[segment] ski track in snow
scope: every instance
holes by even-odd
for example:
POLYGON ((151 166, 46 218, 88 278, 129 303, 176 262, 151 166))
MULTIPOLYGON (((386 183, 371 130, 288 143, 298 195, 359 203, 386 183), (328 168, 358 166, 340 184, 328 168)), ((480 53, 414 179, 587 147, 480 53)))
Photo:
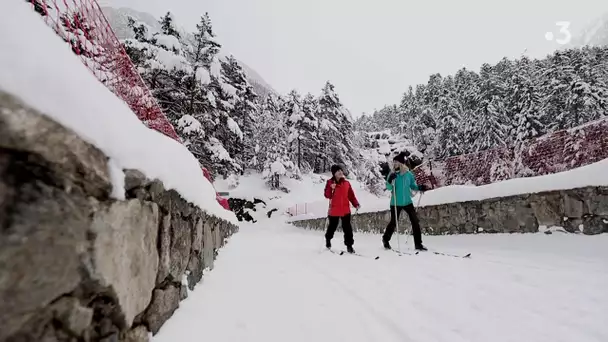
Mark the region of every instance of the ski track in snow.
MULTIPOLYGON (((270 221, 241 225, 241 229, 220 252, 214 270, 205 274, 202 282, 162 328, 153 342, 200 341, 291 341, 350 341, 493 342, 522 341, 583 342, 608 341, 608 328, 605 323, 608 306, 608 235, 588 236, 557 234, 515 234, 424 237, 424 242, 433 250, 458 254, 471 251, 472 258, 466 259, 423 253, 413 256, 396 254, 382 249, 379 235, 355 234, 355 249, 366 257, 333 254, 323 249, 323 233, 298 229, 286 224, 270 221)), ((332 242, 335 250, 342 250, 342 233, 338 232, 332 242)), ((392 241, 396 248, 396 235, 392 241)))

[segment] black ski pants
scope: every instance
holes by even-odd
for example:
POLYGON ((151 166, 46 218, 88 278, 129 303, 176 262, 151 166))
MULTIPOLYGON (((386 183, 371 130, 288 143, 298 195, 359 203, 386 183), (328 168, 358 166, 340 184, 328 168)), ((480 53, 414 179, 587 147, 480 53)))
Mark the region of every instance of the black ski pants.
POLYGON ((330 240, 332 239, 340 221, 341 220, 342 225, 342 229, 344 233, 344 244, 347 246, 351 246, 354 244, 353 229, 351 223, 351 213, 341 217, 337 216, 329 216, 328 218, 329 222, 326 234, 325 235, 326 240, 330 240))
POLYGON ((406 206, 391 206, 390 208, 391 218, 389 223, 386 228, 385 232, 383 236, 383 241, 389 242, 395 230, 396 224, 402 210, 405 210, 409 217, 411 223, 415 246, 417 247, 422 245, 422 241, 421 230, 418 218, 413 204, 410 204, 406 206))

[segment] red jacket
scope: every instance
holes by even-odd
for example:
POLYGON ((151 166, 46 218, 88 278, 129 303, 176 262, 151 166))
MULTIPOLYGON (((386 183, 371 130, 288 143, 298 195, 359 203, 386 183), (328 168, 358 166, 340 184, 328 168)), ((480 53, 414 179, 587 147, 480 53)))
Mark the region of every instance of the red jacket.
POLYGON ((332 178, 327 181, 324 194, 326 198, 330 199, 330 202, 328 216, 344 216, 350 213, 350 204, 351 202, 355 208, 359 207, 359 203, 350 184, 346 179, 342 179, 336 182, 334 178, 332 178), (332 191, 331 185, 335 183, 336 185, 335 190, 332 191))

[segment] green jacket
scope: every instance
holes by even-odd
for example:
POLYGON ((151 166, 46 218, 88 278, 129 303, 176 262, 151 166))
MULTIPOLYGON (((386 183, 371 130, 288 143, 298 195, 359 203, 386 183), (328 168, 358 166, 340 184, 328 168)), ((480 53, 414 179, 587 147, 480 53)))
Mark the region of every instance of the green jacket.
POLYGON ((403 173, 399 172, 393 182, 395 184, 395 188, 393 192, 393 184, 388 182, 389 174, 386 179, 386 188, 391 191, 391 197, 390 206, 399 206, 406 206, 412 204, 411 191, 412 190, 418 191, 419 189, 414 176, 412 172, 409 170, 403 173))

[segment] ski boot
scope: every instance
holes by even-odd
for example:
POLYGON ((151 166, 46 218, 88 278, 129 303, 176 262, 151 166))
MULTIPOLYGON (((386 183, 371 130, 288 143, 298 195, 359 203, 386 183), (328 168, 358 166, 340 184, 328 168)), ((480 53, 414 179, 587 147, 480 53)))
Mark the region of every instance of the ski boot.
POLYGON ((419 251, 425 251, 429 250, 423 245, 421 244, 415 247, 415 249, 419 251))
POLYGON ((352 246, 347 246, 347 252, 351 254, 354 254, 355 252, 352 246))
POLYGON ((326 238, 326 243, 325 245, 327 249, 331 249, 332 245, 331 244, 331 240, 327 239, 326 238))
POLYGON ((384 240, 383 241, 383 245, 385 249, 389 250, 393 249, 392 248, 388 241, 384 240))

